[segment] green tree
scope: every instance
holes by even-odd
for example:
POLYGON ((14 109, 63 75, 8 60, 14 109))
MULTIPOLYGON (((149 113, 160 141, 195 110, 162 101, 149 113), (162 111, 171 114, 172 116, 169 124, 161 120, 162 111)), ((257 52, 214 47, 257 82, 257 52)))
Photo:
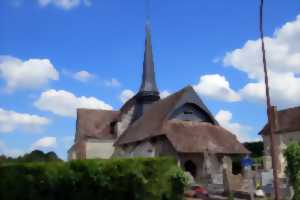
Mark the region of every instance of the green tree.
MULTIPOLYGON (((289 144, 285 152, 285 156, 287 161, 286 173, 288 174, 292 184, 295 185, 296 183, 296 177, 300 170, 300 144, 295 142, 289 144)), ((299 184, 300 186, 300 181, 299 184)), ((299 178, 298 180, 300 180, 299 178)))
POLYGON ((263 156, 264 152, 264 146, 262 141, 257 141, 259 142, 248 142, 244 143, 244 146, 251 152, 251 156, 255 158, 258 158, 263 156))
POLYGON ((16 157, 18 158, 7 157, 4 155, 0 155, 0 163, 4 163, 4 162, 8 163, 23 162, 44 162, 59 161, 63 161, 55 154, 57 153, 50 151, 52 152, 45 153, 39 150, 35 150, 22 156, 16 157))

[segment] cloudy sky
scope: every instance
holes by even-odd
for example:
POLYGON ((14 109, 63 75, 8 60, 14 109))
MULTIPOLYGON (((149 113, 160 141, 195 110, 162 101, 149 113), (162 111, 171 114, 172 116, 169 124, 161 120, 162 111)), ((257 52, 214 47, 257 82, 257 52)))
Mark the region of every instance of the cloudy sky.
MULTIPOLYGON (((61 158, 66 158, 66 152, 72 143, 75 130, 76 107, 109 109, 117 109, 136 92, 140 85, 144 43, 145 2, 138 0, 127 1, 117 0, 0 0, 0 154, 15 156, 38 148, 45 151, 54 150, 61 158)), ((259 140, 257 134, 266 121, 264 97, 264 89, 258 29, 258 0, 245 1, 225 0, 213 0, 207 1, 191 0, 187 1, 171 0, 164 1, 152 0, 151 10, 153 43, 157 80, 161 93, 161 97, 165 97, 187 85, 192 85, 221 124, 236 134, 241 141, 259 140)), ((300 105, 300 5, 298 1, 292 0, 280 1, 266 1, 266 13, 265 26, 268 64, 270 69, 272 102, 281 109, 300 105)))

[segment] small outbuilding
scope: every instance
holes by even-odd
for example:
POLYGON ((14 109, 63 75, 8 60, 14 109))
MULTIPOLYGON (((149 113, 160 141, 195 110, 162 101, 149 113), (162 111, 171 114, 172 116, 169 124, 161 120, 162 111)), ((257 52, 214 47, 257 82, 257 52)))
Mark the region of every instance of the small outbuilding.
MULTIPOLYGON (((278 175, 281 177, 285 177, 285 173, 286 161, 284 155, 284 151, 287 147, 289 143, 294 142, 300 142, 300 106, 291 108, 280 110, 276 112, 276 123, 275 140, 278 153, 278 175)), ((264 145, 264 169, 268 170, 272 169, 272 163, 270 147, 270 139, 269 126, 270 125, 266 124, 259 134, 262 136, 264 145)))

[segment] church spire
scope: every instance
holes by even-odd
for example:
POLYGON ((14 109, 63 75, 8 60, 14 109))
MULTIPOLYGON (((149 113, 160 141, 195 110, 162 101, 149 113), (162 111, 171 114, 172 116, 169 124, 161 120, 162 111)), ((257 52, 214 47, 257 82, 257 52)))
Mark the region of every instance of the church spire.
POLYGON ((148 21, 146 24, 146 33, 145 48, 144 55, 143 70, 142 83, 139 92, 142 95, 151 96, 151 95, 155 96, 159 96, 159 92, 156 84, 154 66, 153 57, 151 39, 151 35, 150 24, 148 21))

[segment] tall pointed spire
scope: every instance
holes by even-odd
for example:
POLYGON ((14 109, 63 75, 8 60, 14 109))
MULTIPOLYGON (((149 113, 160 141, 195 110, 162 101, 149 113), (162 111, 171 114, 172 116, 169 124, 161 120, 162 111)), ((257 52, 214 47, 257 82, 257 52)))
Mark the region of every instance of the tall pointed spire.
POLYGON ((146 33, 145 48, 144 55, 143 70, 142 83, 140 88, 139 93, 149 96, 150 95, 159 96, 159 92, 156 84, 153 57, 151 39, 151 33, 149 20, 146 24, 146 33))

